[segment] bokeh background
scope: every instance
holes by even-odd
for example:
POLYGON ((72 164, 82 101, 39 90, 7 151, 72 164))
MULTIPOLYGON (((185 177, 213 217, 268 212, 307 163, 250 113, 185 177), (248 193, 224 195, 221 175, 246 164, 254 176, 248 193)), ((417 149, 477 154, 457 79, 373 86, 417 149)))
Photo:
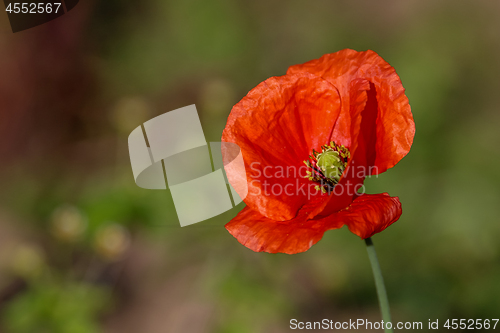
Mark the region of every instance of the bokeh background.
POLYGON ((231 107, 256 85, 270 76, 283 75, 288 67, 344 48, 373 49, 397 69, 407 91, 417 128, 412 151, 394 169, 367 182, 367 193, 388 192, 401 198, 404 213, 398 222, 374 238, 389 293, 394 321, 422 321, 425 326, 428 320, 500 318, 500 148, 500 3, 496 1, 407 1, 191 0, 176 1, 82 0, 74 10, 54 21, 13 35, 5 13, 0 15, 0 331, 8 333, 161 333, 220 333, 289 332, 289 319, 302 321, 363 319, 380 320, 374 283, 364 243, 345 228, 325 233, 324 239, 305 253, 291 256, 254 253, 239 244, 222 226, 243 206, 208 221, 181 229, 168 191, 143 190, 134 184, 128 155, 127 136, 137 125, 161 113, 196 103, 208 141, 218 141, 231 107))

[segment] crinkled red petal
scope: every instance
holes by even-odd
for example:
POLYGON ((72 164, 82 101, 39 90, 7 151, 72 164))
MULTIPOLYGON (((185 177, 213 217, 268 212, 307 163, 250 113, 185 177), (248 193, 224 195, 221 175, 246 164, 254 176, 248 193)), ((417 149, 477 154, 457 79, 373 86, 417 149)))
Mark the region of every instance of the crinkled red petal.
POLYGON ((369 175, 375 160, 375 148, 377 140, 376 131, 376 119, 378 111, 377 101, 375 97, 375 90, 373 86, 369 81, 362 79, 357 79, 351 82, 350 95, 350 118, 351 120, 349 132, 352 139, 351 148, 351 158, 339 182, 335 187, 328 200, 314 210, 309 217, 314 218, 315 216, 324 217, 343 209, 350 205, 354 198, 358 196, 357 192, 361 187, 364 181, 365 177, 369 175))
POLYGON ((350 105, 351 82, 357 79, 366 79, 375 87, 378 110, 376 121, 376 157, 373 165, 377 167, 372 170, 372 174, 379 174, 398 163, 410 150, 415 132, 415 128, 410 106, 400 79, 393 68, 376 53, 372 51, 359 52, 349 49, 345 49, 299 65, 291 66, 286 74, 291 74, 307 72, 320 76, 332 83, 340 93, 342 101, 342 111, 337 121, 337 128, 331 138, 337 142, 345 142, 350 147, 352 138, 349 131, 353 120, 350 111, 350 105))
POLYGON ((401 204, 398 197, 392 197, 385 193, 379 194, 365 194, 360 196, 353 201, 349 207, 335 214, 338 219, 348 226, 349 230, 363 239, 370 237, 382 231, 398 220, 402 213, 401 204))
MULTIPOLYGON (((248 194, 244 200, 249 208, 272 220, 284 221, 294 219, 301 207, 313 197, 322 195, 313 189, 316 184, 304 178, 307 168, 303 163, 314 150, 320 150, 320 146, 329 142, 336 121, 340 112, 340 98, 335 87, 320 77, 307 73, 301 73, 269 78, 253 89, 232 109, 221 141, 235 143, 240 147, 245 164, 247 182, 249 186, 248 194)), ((237 181, 239 176, 227 169, 229 182, 237 181)))
POLYGON ((317 198, 305 205, 294 219, 287 221, 273 221, 247 206, 233 219, 224 227, 243 245, 256 252, 281 253, 294 254, 306 251, 320 240, 326 231, 340 228, 344 225, 348 226, 349 230, 363 239, 370 237, 377 233, 382 231, 399 219, 402 212, 398 197, 391 197, 386 193, 379 194, 365 194, 357 197, 347 208, 323 218, 308 219, 309 212, 322 202, 322 198, 317 198))
POLYGON ((306 251, 323 237, 324 232, 328 230, 341 228, 343 225, 342 221, 336 218, 335 214, 327 218, 311 220, 306 219, 309 213, 322 199, 318 198, 303 206, 295 218, 288 221, 275 221, 268 218, 247 206, 233 219, 224 227, 242 244, 252 250, 258 252, 281 253, 293 254, 306 251))

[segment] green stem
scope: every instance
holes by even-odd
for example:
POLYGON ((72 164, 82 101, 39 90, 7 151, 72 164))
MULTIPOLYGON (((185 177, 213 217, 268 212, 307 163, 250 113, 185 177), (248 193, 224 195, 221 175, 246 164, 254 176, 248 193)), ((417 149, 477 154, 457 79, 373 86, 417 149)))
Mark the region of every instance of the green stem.
MULTIPOLYGON (((383 320, 384 321, 384 327, 386 327, 385 323, 390 322, 392 323, 391 319, 390 310, 388 299, 386 291, 382 274, 380 267, 375 249, 371 238, 366 238, 365 241, 369 258, 374 276, 376 288, 383 320)), ((385 328, 385 333, 392 333, 393 329, 385 328)))

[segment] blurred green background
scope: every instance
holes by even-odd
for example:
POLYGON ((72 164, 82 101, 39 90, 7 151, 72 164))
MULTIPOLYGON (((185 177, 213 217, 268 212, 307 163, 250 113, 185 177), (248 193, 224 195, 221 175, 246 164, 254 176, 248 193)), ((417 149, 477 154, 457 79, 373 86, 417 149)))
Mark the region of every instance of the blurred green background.
POLYGON ((207 141, 218 141, 231 107, 256 85, 270 76, 283 75, 289 66, 346 48, 375 50, 398 71, 406 90, 416 122, 416 136, 411 152, 393 170, 366 182, 368 193, 388 192, 401 198, 404 213, 398 222, 374 238, 387 286, 394 321, 416 321, 500 317, 500 173, 500 111, 500 3, 495 1, 394 1, 203 0, 83 1, 71 12, 50 23, 12 35, 5 13, 0 18, 0 333, 157 333, 214 332, 218 333, 289 332, 289 319, 302 321, 363 319, 380 320, 374 283, 364 243, 345 228, 330 232, 306 253, 291 256, 254 253, 242 246, 222 228, 241 207, 205 222, 181 229, 168 191, 143 190, 134 184, 128 155, 127 136, 138 125, 154 116, 190 104, 197 104, 207 141))

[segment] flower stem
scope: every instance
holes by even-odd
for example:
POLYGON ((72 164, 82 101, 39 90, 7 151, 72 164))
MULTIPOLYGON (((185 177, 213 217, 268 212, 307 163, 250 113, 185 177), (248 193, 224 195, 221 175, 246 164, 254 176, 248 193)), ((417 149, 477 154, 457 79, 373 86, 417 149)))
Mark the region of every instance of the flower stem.
POLYGON ((373 242, 372 242, 371 238, 366 238, 365 241, 369 258, 374 276, 376 288, 383 320, 384 321, 385 333, 391 333, 393 332, 392 328, 390 329, 385 326, 387 322, 391 322, 390 308, 382 274, 373 242))

